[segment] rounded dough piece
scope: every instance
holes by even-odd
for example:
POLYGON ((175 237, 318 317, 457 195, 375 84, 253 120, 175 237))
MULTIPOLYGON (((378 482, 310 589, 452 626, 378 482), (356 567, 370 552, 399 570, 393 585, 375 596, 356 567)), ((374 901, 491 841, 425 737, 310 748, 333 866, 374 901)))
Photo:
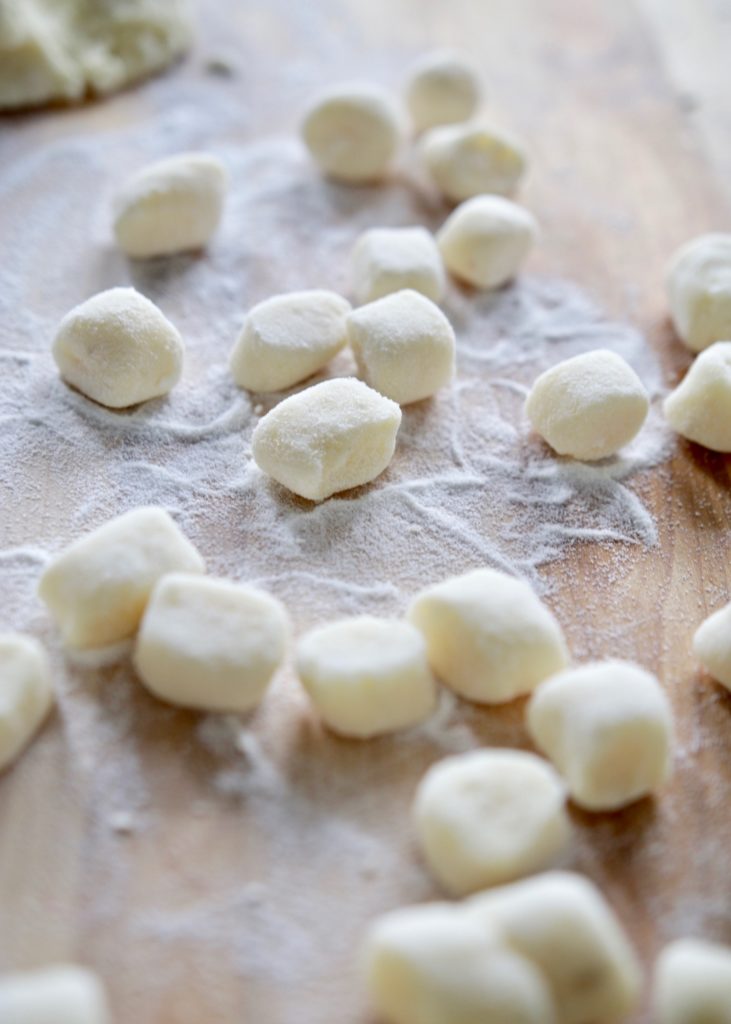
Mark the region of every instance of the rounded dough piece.
POLYGON ((148 258, 199 249, 206 245, 220 223, 228 181, 226 169, 218 159, 206 153, 188 152, 169 157, 144 167, 128 180, 117 195, 114 204, 114 232, 120 248, 131 258, 148 258))
POLYGON ((481 703, 501 703, 530 692, 545 678, 564 667, 568 661, 568 653, 561 628, 550 610, 545 606, 527 583, 491 569, 479 569, 426 588, 417 595, 409 607, 407 617, 424 635, 431 667, 443 682, 462 697, 481 703))
POLYGON ((134 657, 135 669, 147 689, 159 698, 173 704, 211 711, 246 712, 258 704, 284 658, 289 630, 288 616, 282 604, 265 592, 229 581, 182 573, 170 573, 159 580, 151 594, 138 634, 134 657))
POLYGON ((289 388, 320 370, 343 348, 347 341, 346 316, 351 308, 347 300, 333 292, 322 290, 309 290, 274 296, 256 305, 248 312, 242 329, 231 355, 230 366, 235 382, 240 386, 257 392, 272 392, 289 388))
POLYGON ((710 942, 693 939, 682 939, 665 946, 656 962, 653 983, 652 1007, 654 1024, 731 1024, 731 948, 710 942))
POLYGON ((302 125, 302 137, 313 159, 323 173, 332 179, 352 184, 363 184, 375 182, 385 177, 395 158, 401 138, 401 129, 398 111, 389 93, 377 86, 365 83, 348 83, 332 89, 319 97, 307 112, 302 125))
POLYGON ((447 269, 455 276, 478 289, 492 289, 500 287, 515 276, 538 238, 538 225, 532 214, 522 207, 503 197, 491 195, 481 195, 465 201, 452 212, 437 234, 437 241, 447 269))
POLYGON ((641 428, 649 412, 649 397, 641 380, 625 360, 611 350, 597 349, 565 360, 548 369, 536 379, 527 398, 525 411, 534 429, 559 454, 586 461, 593 461, 611 456, 634 438, 641 428))
POLYGON ((347 334, 360 374, 379 393, 403 405, 429 397, 442 387, 449 384, 454 374, 456 342, 454 332, 446 316, 432 301, 411 289, 392 294, 352 311, 347 318, 347 334))
POLYGON ((442 298, 445 285, 445 274, 441 255, 433 235, 423 227, 404 227, 400 228, 372 228, 360 235, 351 253, 351 281, 357 304, 367 303, 404 289, 413 289, 435 302, 442 298))
POLYGON ((71 310, 60 323, 53 345, 52 354, 63 379, 91 399, 110 408, 125 408, 168 393, 178 381, 182 372, 184 348, 180 334, 153 303, 134 289, 118 287, 99 293, 71 310))
POLYGON ((105 991, 100 979, 90 970, 76 965, 60 965, 46 968, 8 974, 0 977, 0 1020, 9 1024, 111 1024, 112 1020, 105 991))
POLYGON ((53 702, 49 662, 45 650, 34 638, 20 633, 0 633, 0 771, 15 760, 30 741, 46 717, 53 702))
POLYGON ((300 640, 297 657, 297 671, 304 687, 322 719, 334 731, 345 736, 364 739, 414 726, 427 718, 435 709, 437 688, 427 661, 424 643, 420 633, 407 623, 362 616, 333 623, 312 631, 300 640))
POLYGON ((590 811, 613 811, 625 806, 660 788, 669 778, 672 767, 673 720, 669 702, 657 679, 639 666, 626 661, 609 660, 587 664, 560 673, 547 680, 537 689, 528 706, 527 724, 530 735, 540 750, 546 754, 565 778, 572 798, 581 807, 590 811))
POLYGON ((731 602, 712 614, 697 628, 693 640, 693 652, 706 670, 727 689, 731 690, 731 602))
POLYGON ((457 203, 482 194, 513 195, 526 169, 526 158, 521 146, 510 136, 496 128, 479 124, 459 124, 435 128, 424 137, 420 146, 420 157, 425 170, 447 200, 457 203))
POLYGON ((667 274, 666 285, 673 324, 682 341, 694 352, 699 352, 718 341, 731 340, 731 234, 713 233, 698 237, 681 248, 673 260, 667 274))
POLYGON ((446 50, 438 50, 423 55, 410 71, 406 86, 406 100, 415 131, 419 133, 436 126, 465 121, 473 115, 479 105, 482 91, 479 77, 473 65, 459 54, 446 50))
POLYGON ((570 843, 571 831, 565 808, 566 791, 564 783, 549 764, 532 754, 516 750, 477 750, 442 760, 430 768, 420 783, 414 803, 413 814, 419 845, 434 876, 451 895, 461 896, 495 885, 506 883, 553 865, 570 843))
POLYGON ((313 501, 321 501, 335 493, 368 483, 382 473, 391 461, 401 418, 399 406, 354 378, 337 378, 312 386, 282 401, 259 421, 252 436, 252 454, 260 469, 296 494, 313 501))
POLYGON ((726 453, 731 452, 731 341, 715 343, 700 353, 681 382, 664 401, 663 411, 672 428, 687 439, 715 451, 726 453))

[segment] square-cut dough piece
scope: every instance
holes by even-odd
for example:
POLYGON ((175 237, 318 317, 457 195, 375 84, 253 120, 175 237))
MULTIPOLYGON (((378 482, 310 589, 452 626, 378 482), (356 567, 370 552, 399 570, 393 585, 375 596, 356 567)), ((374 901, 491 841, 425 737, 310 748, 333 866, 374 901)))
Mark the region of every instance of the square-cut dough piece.
POLYGON ((40 726, 48 713, 53 700, 48 659, 44 650, 34 638, 17 633, 1 633, 0 638, 0 771, 18 756, 40 726))
POLYGON ((693 939, 683 939, 671 943, 663 949, 655 965, 653 992, 653 1021, 657 1024, 731 1024, 731 948, 717 944, 693 939))
POLYGON ((731 233, 710 233, 696 238, 686 244, 676 254, 669 268, 666 282, 670 309, 674 327, 682 340, 693 352, 699 352, 716 342, 731 340, 731 233))
POLYGON ((5 1024, 113 1024, 103 984, 91 970, 73 965, 60 965, 42 969, 13 973, 0 977, 0 1020, 5 1024))
POLYGON ((704 667, 715 679, 731 691, 731 602, 709 616, 696 630, 693 640, 693 651, 704 667))
POLYGON ((445 284, 445 273, 441 255, 433 235, 423 227, 373 228, 363 233, 356 242, 351 255, 351 283, 357 304, 372 302, 389 294, 405 289, 413 289, 435 302, 439 302, 443 295, 445 284))

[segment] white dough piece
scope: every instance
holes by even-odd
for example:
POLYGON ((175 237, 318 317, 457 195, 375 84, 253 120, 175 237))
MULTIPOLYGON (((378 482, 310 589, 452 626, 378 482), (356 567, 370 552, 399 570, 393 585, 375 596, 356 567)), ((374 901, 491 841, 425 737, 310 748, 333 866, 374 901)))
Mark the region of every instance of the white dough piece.
POLYGON ((700 353, 681 382, 664 401, 663 411, 672 428, 684 437, 709 449, 726 453, 731 452, 731 341, 714 343, 700 353))
POLYGON ((447 50, 437 50, 423 55, 410 71, 406 86, 406 100, 415 131, 419 133, 436 126, 464 121, 471 117, 479 105, 482 91, 479 77, 473 65, 461 55, 447 50))
POLYGON ((450 323, 438 306, 417 291, 406 289, 377 300, 352 311, 347 318, 348 338, 355 357, 359 373, 375 390, 402 405, 426 398, 450 382, 454 374, 455 356, 455 335, 450 323))
POLYGON ((479 569, 429 587, 418 594, 409 607, 407 617, 424 635, 431 666, 444 683, 463 697, 481 703, 501 703, 530 692, 545 678, 563 668, 568 663, 568 652, 561 628, 550 610, 545 606, 527 583, 492 569, 479 569))
POLYGON ((731 602, 712 614, 697 628, 693 640, 693 652, 711 676, 731 691, 731 602))
POLYGON ((432 766, 420 782, 414 802, 413 815, 419 845, 434 876, 451 895, 462 896, 491 886, 505 883, 554 865, 570 843, 571 831, 565 808, 566 787, 550 764, 533 754, 517 750, 473 750, 445 759, 432 766))
POLYGON ((33 638, 21 633, 0 633, 0 770, 12 763, 30 741, 46 717, 53 702, 49 663, 44 648, 33 638))
POLYGON ((152 302, 133 288, 116 287, 100 293, 73 308, 61 321, 53 345, 52 353, 62 377, 89 398, 110 408, 124 408, 168 393, 178 381, 182 372, 184 348, 181 335, 152 302))
POLYGON ((336 378, 310 387, 282 401, 261 419, 253 433, 252 452, 257 465, 266 473, 296 494, 314 501, 321 501, 335 493, 368 483, 383 472, 392 459, 401 418, 399 406, 354 378, 336 378))
POLYGON ((511 949, 528 959, 546 978, 552 992, 558 1024, 595 1024, 623 1020, 637 1006, 641 987, 641 972, 637 958, 620 923, 598 888, 588 879, 570 872, 550 872, 470 898, 466 909, 491 930, 497 930, 511 949))
POLYGON ((101 648, 129 638, 135 633, 154 585, 164 574, 175 571, 201 573, 205 570, 202 559, 165 510, 155 507, 139 507, 114 518, 73 543, 52 561, 41 577, 38 591, 60 628, 64 642, 68 647, 80 649, 101 648))
POLYGON ((289 631, 289 620, 283 605, 269 594, 255 588, 225 580, 175 572, 161 577, 153 590, 139 629, 134 656, 134 666, 143 683, 155 696, 172 704, 211 711, 246 712, 259 703, 272 677, 284 658, 289 631))
POLYGON ((666 285, 673 324, 682 341, 695 353, 718 341, 731 341, 731 233, 711 233, 696 238, 681 248, 674 258, 668 271, 666 285))
POLYGON ((242 330, 231 354, 230 367, 234 379, 239 386, 258 392, 272 392, 289 388, 320 370, 343 348, 347 341, 346 316, 350 310, 350 304, 338 294, 324 290, 309 290, 274 296, 254 306, 247 314, 242 330))
POLYGON ((731 1024, 731 948, 714 943, 693 939, 683 939, 671 943, 663 949, 656 962, 653 985, 653 1024, 731 1024))
POLYGON ((104 987, 96 974, 85 968, 73 965, 60 965, 46 968, 13 973, 0 976, 0 1020, 5 1024, 111 1024, 112 1020, 104 987))
POLYGON ((466 913, 460 905, 436 903, 404 908, 384 915, 371 925, 364 947, 363 964, 366 986, 374 1009, 385 1024, 558 1024, 547 984, 539 970, 526 959, 501 944, 500 935, 481 920, 466 913))
POLYGON ((513 195, 526 170, 526 158, 522 147, 508 134, 497 128, 477 123, 465 123, 434 128, 425 135, 419 147, 420 159, 428 175, 448 201, 458 203, 481 194, 513 195))
POLYGON ((358 237, 351 255, 351 281, 357 304, 367 303, 404 289, 413 289, 435 302, 439 302, 443 295, 445 284, 445 274, 441 255, 433 235, 424 228, 419 226, 396 228, 371 228, 358 237))
POLYGON ((649 794, 663 785, 672 770, 673 719, 669 702, 657 679, 639 666, 619 659, 583 665, 560 673, 545 681, 535 692, 528 707, 527 720, 528 729, 536 745, 550 758, 566 780, 573 800, 587 811, 616 810, 649 794))
POLYGON ((217 228, 221 219, 228 180, 226 169, 217 158, 203 152, 187 152, 168 157, 142 168, 121 188, 114 201, 114 232, 120 248, 131 258, 148 258, 199 249, 205 246, 217 228))
POLYGON ((332 179, 352 184, 364 184, 376 182, 386 176, 396 156, 402 133, 398 109, 387 91, 373 84, 354 82, 330 89, 315 100, 307 112, 302 125, 302 137, 313 159, 322 172, 332 179))
POLYGON ((538 224, 529 211, 508 199, 493 195, 481 195, 467 200, 457 207, 447 219, 437 234, 437 241, 446 267, 454 276, 479 289, 495 289, 512 279, 523 264, 538 237, 538 224))
POLYGON ((414 726, 428 717, 436 706, 437 687, 427 661, 424 641, 419 631, 405 622, 379 619, 365 615, 336 622, 311 631, 300 640, 297 656, 297 671, 304 687, 323 720, 333 731, 348 737, 367 738, 414 726))

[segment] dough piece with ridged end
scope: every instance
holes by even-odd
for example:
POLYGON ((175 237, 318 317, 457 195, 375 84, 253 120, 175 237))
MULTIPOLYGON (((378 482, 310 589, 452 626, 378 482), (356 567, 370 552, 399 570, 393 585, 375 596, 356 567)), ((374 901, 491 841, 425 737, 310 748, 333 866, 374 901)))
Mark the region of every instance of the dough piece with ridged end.
POLYGON ((731 947, 695 939, 682 939, 671 943, 662 950, 655 966, 652 1003, 654 1024, 731 1024, 731 947))
POLYGON ((709 616, 696 630, 693 640, 693 652, 706 670, 727 689, 731 690, 731 602, 709 616))
POLYGON ((446 685, 465 698, 485 704, 501 703, 530 692, 544 679, 563 668, 568 663, 568 653, 561 628, 553 615, 527 583, 492 569, 479 569, 426 588, 412 601, 406 617, 424 634, 430 663, 437 675, 446 685))
POLYGON ((399 406, 354 378, 336 378, 310 387, 282 401, 259 421, 252 437, 252 454, 259 468, 296 494, 313 501, 321 501, 335 493, 368 483, 385 470, 392 458, 401 418, 399 406))
POLYGON ((0 633, 0 771, 15 760, 30 741, 46 717, 53 702, 53 693, 50 680, 50 667, 44 648, 33 638, 20 633, 0 633))
POLYGON ((165 510, 155 507, 139 507, 114 518, 73 543, 54 559, 42 575, 39 585, 39 595, 48 607, 61 631, 65 643, 69 648, 83 649, 100 648, 128 639, 137 629, 153 587, 162 576, 173 571, 201 573, 205 570, 202 558, 165 510))
POLYGON ((500 287, 515 276, 530 252, 538 236, 537 222, 529 211, 508 199, 493 195, 481 195, 465 201, 453 211, 437 233, 437 241, 447 269, 456 277, 478 289, 488 290, 500 287))
POLYGON ((133 288, 118 287, 99 293, 72 309, 61 321, 53 345, 52 353, 63 379, 91 399, 110 408, 124 408, 167 394, 178 381, 182 373, 184 346, 179 332, 152 302, 133 288))
POLYGON ((516 190, 526 170, 526 158, 522 148, 510 135, 496 128, 481 124, 468 123, 435 128, 425 135, 419 148, 420 159, 428 175, 448 201, 458 203, 482 194, 512 195, 516 190))
POLYGON ((714 343, 700 353, 681 382, 664 401, 663 410, 666 418, 672 427, 685 438, 712 450, 726 453, 731 452, 731 341, 714 343))
POLYGON ((682 247, 676 255, 668 271, 666 285, 673 324, 682 341, 694 352, 702 351, 716 341, 731 341, 731 233, 712 233, 698 237, 682 247))
POLYGON ((435 302, 439 302, 443 295, 445 284, 445 274, 441 255, 433 235, 423 227, 403 227, 399 228, 373 228, 363 233, 356 242, 351 255, 351 279, 356 302, 360 304, 367 303, 404 289, 413 289, 435 302))
POLYGON ((423 55, 411 69, 406 86, 406 100, 415 131, 419 133, 436 126, 465 121, 473 115, 480 103, 482 91, 479 77, 476 70, 470 62, 459 54, 448 50, 436 50, 423 55))
POLYGON ((104 987, 97 975, 85 968, 73 965, 59 965, 51 967, 8 974, 0 977, 0 1020, 9 1024, 113 1024, 104 987))
POLYGON ((626 661, 608 660, 583 665, 557 674, 543 683, 535 692, 528 707, 527 727, 538 748, 548 756, 566 780, 572 799, 588 811, 612 811, 638 800, 661 787, 671 775, 672 765, 673 722, 670 704, 657 679, 639 666, 626 661))

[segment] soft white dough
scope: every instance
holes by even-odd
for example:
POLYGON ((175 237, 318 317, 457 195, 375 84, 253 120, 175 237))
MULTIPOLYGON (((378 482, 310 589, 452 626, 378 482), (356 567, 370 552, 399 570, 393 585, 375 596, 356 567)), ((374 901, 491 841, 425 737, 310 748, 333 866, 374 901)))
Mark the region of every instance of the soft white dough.
POLYGON ((483 194, 513 195, 526 169, 526 158, 522 148, 509 134, 497 128, 477 123, 467 123, 434 128, 425 135, 419 147, 420 159, 427 173, 446 199, 455 203, 483 194))
POLYGON ((411 603, 406 617, 424 634, 431 666, 444 683, 463 697, 482 703, 501 703, 530 692, 545 678, 564 667, 568 661, 568 652, 561 628, 553 615, 527 583, 492 569, 479 569, 426 588, 411 603))
POLYGON ((131 287, 118 287, 101 292, 72 309, 61 321, 53 345, 52 353, 62 377, 89 398, 110 408, 124 408, 168 393, 181 377, 184 352, 183 340, 177 330, 151 301, 131 287))
POLYGON ((322 172, 330 178, 352 184, 371 183, 383 178, 391 168, 400 143, 402 132, 398 110, 390 94, 384 89, 372 84, 355 82, 332 88, 313 102, 305 116, 302 126, 302 137, 312 157, 322 172))
POLYGON ((682 381, 664 401, 663 410, 666 418, 674 430, 686 438, 712 450, 726 453, 731 452, 731 341, 713 343, 698 355, 682 381))
POLYGON ((698 237, 682 247, 673 259, 667 274, 666 285, 673 324, 680 338, 693 352, 699 352, 715 342, 731 340, 731 233, 712 233, 698 237))
POLYGON ((313 630, 300 640, 297 655, 297 671, 304 687, 323 721, 334 731, 348 737, 367 738, 416 725, 429 716, 435 708, 437 691, 436 684, 428 664, 423 638, 417 630, 406 622, 379 619, 365 615, 336 622, 313 630))
POLYGON ((151 591, 160 577, 169 572, 203 572, 205 563, 165 510, 155 507, 140 507, 127 512, 109 521, 73 543, 52 561, 41 577, 38 593, 54 617, 67 647, 80 649, 101 648, 129 638, 136 632, 151 591))
POLYGON ((240 334, 231 355, 230 366, 234 379, 239 386, 255 391, 270 392, 289 388, 320 370, 343 348, 347 341, 346 316, 351 307, 347 300, 336 293, 324 290, 309 290, 274 296, 252 307, 247 314, 240 334))
POLYGON ((710 615, 697 629, 693 638, 693 652, 706 670, 719 682, 731 691, 731 602, 710 615))
POLYGON ((258 704, 284 657, 289 633, 289 620, 283 605, 269 594, 255 588, 226 580, 175 572, 161 578, 153 590, 139 629, 134 656, 135 669, 145 686, 156 696, 172 704, 212 711, 246 712, 258 704))
POLYGON ((446 220, 437 234, 437 241, 447 269, 456 277, 479 289, 492 289, 500 287, 515 276, 538 238, 538 224, 529 211, 508 199, 494 195, 481 195, 467 200, 457 207, 446 220))
POLYGON ((551 765, 533 754, 517 750, 473 750, 447 758, 433 765, 420 782, 414 802, 413 815, 418 841, 429 868, 440 883, 451 895, 462 896, 491 886, 505 883, 551 866, 567 848, 571 838, 571 828, 565 808, 566 786, 551 765))
POLYGON ((585 664, 560 673, 545 681, 534 693, 527 711, 528 730, 539 749, 547 755, 565 778, 573 801, 592 812, 616 810, 649 794, 663 785, 672 770, 673 719, 669 702, 657 679, 639 666, 619 659, 585 664))
POLYGON ((321 501, 335 493, 367 483, 382 473, 392 459, 401 418, 399 406, 354 378, 335 378, 310 387, 282 401, 261 419, 252 435, 252 452, 257 465, 266 473, 296 494, 314 501, 321 501))
POLYGON ((413 289, 435 302, 439 302, 443 295, 445 284, 445 274, 441 255, 433 235, 423 227, 372 228, 359 235, 351 254, 351 283, 357 304, 370 302, 403 289, 413 289))
POLYGON ((221 221, 228 180, 226 169, 217 158, 202 152, 186 152, 166 158, 144 167, 129 179, 117 194, 114 205, 114 230, 118 244, 127 255, 134 258, 147 258, 198 249, 206 245, 221 221))
POLYGON ((482 91, 479 76, 471 63, 458 53, 446 50, 436 50, 423 55, 410 70, 406 85, 406 102, 416 132, 421 132, 436 126, 463 121, 471 117, 479 105, 482 91))
POLYGON ((654 1024, 731 1024, 731 947, 689 938, 672 942, 663 949, 656 962, 653 983, 652 1007, 654 1024))
POLYGON ((104 987, 98 976, 88 969, 74 965, 59 965, 51 967, 7 974, 0 976, 0 1020, 5 1024, 111 1024, 112 1020, 104 987))
POLYGON ((437 305, 417 291, 408 288, 353 310, 347 317, 347 333, 360 375, 375 390, 402 405, 424 399, 450 383, 454 374, 456 344, 454 332, 447 318, 437 305))
POLYGON ((557 453, 586 461, 598 460, 613 455, 636 436, 646 419, 649 409, 649 397, 641 380, 625 360, 611 350, 597 349, 569 358, 548 369, 535 380, 527 399, 525 409, 532 426, 557 453))
POLYGON ((44 648, 33 638, 21 633, 0 633, 0 770, 12 763, 30 741, 47 715, 53 702, 53 694, 50 677, 50 667, 44 648))

